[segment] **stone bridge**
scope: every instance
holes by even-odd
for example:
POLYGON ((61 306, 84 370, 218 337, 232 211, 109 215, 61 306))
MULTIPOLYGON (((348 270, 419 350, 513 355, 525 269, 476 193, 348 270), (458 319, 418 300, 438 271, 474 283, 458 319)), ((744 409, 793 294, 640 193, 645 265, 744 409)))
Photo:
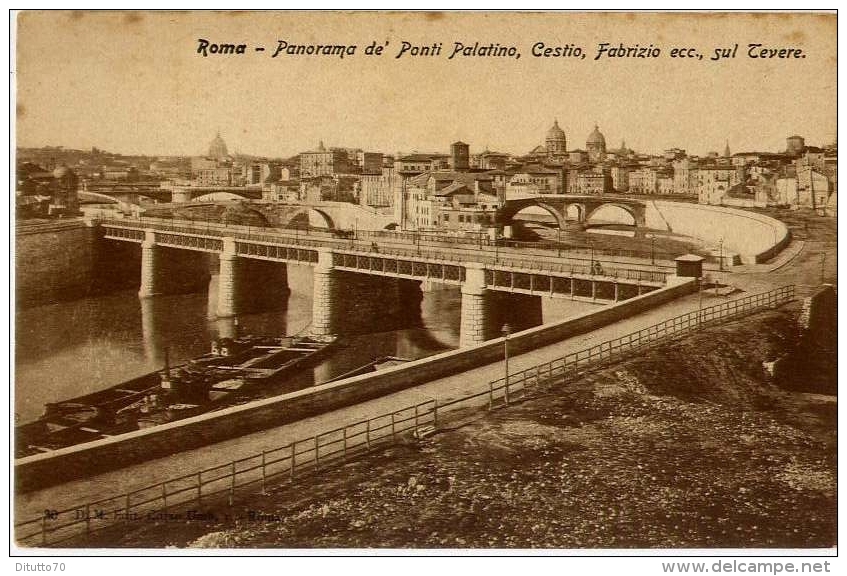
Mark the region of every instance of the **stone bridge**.
POLYGON ((390 230, 397 227, 397 221, 393 213, 385 214, 371 208, 345 202, 323 201, 324 202, 290 204, 282 203, 251 203, 251 207, 263 213, 272 225, 282 227, 290 227, 298 222, 306 223, 310 226, 332 230, 390 230))
POLYGON ((517 249, 475 249, 470 251, 448 246, 422 249, 420 245, 403 239, 377 244, 330 232, 283 230, 144 218, 95 221, 106 239, 141 244, 141 298, 164 292, 167 254, 213 253, 220 257, 220 272, 216 311, 221 318, 238 314, 236 294, 247 280, 243 276, 241 263, 258 260, 308 265, 314 268, 312 331, 319 334, 336 333, 340 316, 345 314, 344 301, 371 298, 378 307, 397 286, 407 299, 409 281, 415 282, 415 290, 420 291, 420 281, 430 281, 460 286, 462 292, 460 346, 473 345, 499 335, 499 314, 505 307, 501 297, 530 298, 540 306, 540 296, 610 302, 627 299, 666 286, 668 273, 654 269, 614 269, 595 261, 582 266, 551 257, 524 256, 517 249), (347 288, 357 284, 364 274, 380 283, 355 293, 347 288))
POLYGON ((627 212, 633 219, 635 226, 640 227, 646 227, 646 218, 647 206, 644 201, 631 198, 612 196, 572 195, 543 195, 537 196, 507 200, 499 214, 500 223, 506 225, 510 224, 516 214, 529 207, 538 207, 548 212, 555 218, 560 229, 565 229, 568 220, 584 223, 591 219, 599 209, 608 206, 615 206, 627 212))
POLYGON ((159 203, 177 203, 237 200, 249 200, 262 199, 262 190, 257 188, 235 187, 172 186, 168 187, 160 187, 144 184, 123 183, 108 186, 103 184, 87 184, 79 192, 81 198, 85 197, 101 200, 109 198, 127 204, 140 205, 140 198, 152 199, 159 203))

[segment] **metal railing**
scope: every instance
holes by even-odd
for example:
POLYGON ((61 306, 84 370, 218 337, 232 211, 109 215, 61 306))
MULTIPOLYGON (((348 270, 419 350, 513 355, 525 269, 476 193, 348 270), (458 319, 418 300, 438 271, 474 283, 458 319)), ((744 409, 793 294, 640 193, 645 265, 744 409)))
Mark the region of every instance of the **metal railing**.
MULTIPOLYGON (((552 275, 580 275, 618 281, 639 281, 664 284, 668 275, 666 271, 611 267, 594 260, 587 264, 522 257, 509 252, 500 253, 498 249, 483 251, 476 249, 463 249, 453 253, 450 248, 410 244, 408 248, 395 246, 381 246, 353 237, 345 239, 336 232, 313 232, 301 236, 296 229, 273 229, 273 235, 267 233, 269 229, 205 222, 197 224, 153 218, 141 220, 104 219, 100 222, 106 226, 110 237, 131 239, 139 241, 141 237, 111 232, 127 228, 140 229, 154 227, 156 234, 174 233, 213 238, 231 237, 239 240, 270 245, 281 245, 294 248, 299 247, 327 248, 342 253, 367 256, 382 255, 422 261, 464 264, 471 261, 494 267, 540 272, 552 275)), ((356 232, 366 237, 370 232, 356 232)), ((171 241, 168 245, 179 245, 171 241)))
POLYGON ((109 527, 142 519, 166 519, 182 509, 185 517, 213 498, 225 497, 231 506, 239 493, 259 491, 265 493, 268 485, 283 478, 288 480, 320 470, 389 443, 393 444, 400 438, 425 426, 437 427, 438 407, 434 400, 428 400, 399 410, 364 420, 223 464, 173 478, 115 496, 60 510, 48 510, 39 518, 16 524, 17 541, 24 545, 41 546, 56 545, 109 527))
MULTIPOLYGON (((452 245, 491 252, 498 248, 531 249, 554 253, 559 257, 585 259, 621 257, 663 261, 668 266, 680 253, 669 252, 660 248, 631 249, 584 246, 577 246, 564 242, 551 240, 532 242, 500 238, 495 240, 482 233, 475 236, 448 235, 442 232, 429 231, 360 230, 346 229, 326 230, 317 228, 277 227, 273 228, 225 223, 218 223, 205 220, 180 220, 142 216, 138 218, 116 219, 105 215, 97 221, 122 225, 134 223, 145 224, 152 223, 173 231, 194 232, 198 227, 216 235, 245 234, 248 239, 258 239, 265 232, 272 231, 274 235, 297 236, 304 239, 313 238, 333 240, 340 239, 354 239, 369 242, 375 240, 385 240, 416 245, 452 245), (191 228, 179 227, 177 222, 190 223, 191 228)), ((717 262, 717 257, 705 255, 704 260, 717 262)))
POLYGON ((41 517, 15 524, 17 540, 23 545, 44 546, 59 544, 123 522, 133 522, 141 516, 154 517, 199 508, 205 499, 225 496, 231 506, 238 493, 259 491, 264 494, 271 481, 290 480, 307 473, 314 473, 386 444, 392 444, 410 433, 416 434, 427 428, 433 431, 438 428, 439 413, 462 404, 495 408, 525 397, 534 389, 561 384, 581 374, 587 367, 598 367, 623 355, 719 322, 785 303, 794 299, 795 285, 789 285, 766 292, 714 305, 672 318, 640 330, 520 371, 490 382, 484 390, 449 400, 432 399, 389 413, 367 419, 224 464, 174 478, 116 496, 60 510, 47 510, 41 517))
POLYGON ((651 326, 527 369, 515 372, 490 383, 492 399, 495 391, 502 390, 507 403, 509 398, 524 389, 538 384, 539 379, 560 376, 569 372, 576 373, 580 368, 616 359, 623 354, 636 351, 648 345, 659 343, 672 336, 680 336, 726 319, 740 316, 765 307, 777 306, 794 299, 795 285, 789 285, 764 293, 757 294, 707 307, 671 318, 651 326))

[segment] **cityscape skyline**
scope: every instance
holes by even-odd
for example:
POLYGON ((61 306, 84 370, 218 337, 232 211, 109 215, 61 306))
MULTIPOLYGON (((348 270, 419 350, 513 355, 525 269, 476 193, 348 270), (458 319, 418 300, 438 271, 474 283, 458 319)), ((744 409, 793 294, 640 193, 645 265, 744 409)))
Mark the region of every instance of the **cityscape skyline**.
MULTIPOLYGON (((450 142, 445 142, 443 146, 431 148, 409 147, 399 150, 383 150, 358 146, 354 143, 335 143, 319 139, 312 146, 290 154, 281 155, 255 153, 242 150, 233 145, 228 155, 287 160, 302 153, 314 151, 322 144, 328 149, 357 149, 382 153, 389 156, 399 152, 406 154, 424 153, 429 154, 448 154, 450 142)), ((786 149, 786 139, 794 134, 786 134, 782 139, 781 144, 771 148, 761 146, 742 150, 734 147, 733 142, 728 140, 705 153, 689 152, 685 146, 672 145, 647 151, 634 148, 625 137, 619 140, 607 138, 609 150, 616 149, 622 144, 637 154, 660 156, 663 151, 678 148, 686 151, 691 156, 705 157, 709 154, 724 155, 724 149, 728 146, 733 154, 747 152, 779 153, 786 149)), ((208 138, 205 143, 197 147, 196 151, 184 154, 171 154, 155 152, 129 152, 122 150, 114 150, 95 144, 86 147, 70 146, 59 143, 25 146, 18 143, 18 148, 33 149, 46 149, 53 148, 69 150, 89 151, 93 149, 122 156, 169 157, 209 157, 207 149, 212 138, 208 138)), ((504 153, 514 157, 527 156, 532 150, 517 151, 506 148, 495 148, 491 146, 476 146, 472 142, 468 142, 472 154, 479 154, 485 152, 493 152, 504 153)), ((567 151, 586 151, 585 142, 573 142, 571 134, 566 131, 568 144, 567 151)), ((837 136, 833 136, 832 140, 820 142, 809 142, 810 145, 825 147, 837 141, 837 136)), ((216 135, 229 142, 228 136, 220 131, 215 131, 216 135)), ((544 139, 540 137, 538 145, 543 145, 544 139)), ((802 133, 797 135, 806 138, 802 133)), ((601 126, 599 130, 605 134, 601 126)))
MULTIPOLYGON (((838 266, 837 11, 614 12, 408 11, 390 7, 371 11, 101 10, 11 12, 12 248, 13 372, 10 376, 10 552, 20 557, 51 551, 148 550, 188 556, 223 550, 351 550, 350 554, 493 551, 498 555, 620 550, 686 560, 663 563, 662 572, 830 572, 829 562, 754 563, 756 551, 813 556, 838 544, 838 266), (686 549, 749 556, 750 563, 688 562, 686 549)), ((18 563, 17 571, 41 571, 42 564, 18 563)))
MULTIPOLYGON (((297 14, 297 29, 290 29, 291 15, 246 13, 223 22, 209 14, 73 14, 61 13, 24 13, 17 21, 17 146, 58 146, 85 149, 93 146, 127 154, 197 156, 217 128, 234 150, 256 156, 287 157, 315 148, 320 139, 330 146, 348 146, 388 153, 443 150, 456 139, 470 143, 473 151, 494 150, 521 155, 542 143, 540 138, 556 118, 568 136, 568 149, 581 148, 596 122, 613 148, 623 140, 634 150, 652 154, 676 146, 696 155, 722 150, 727 140, 734 151, 778 151, 788 135, 799 134, 820 147, 835 140, 835 100, 834 33, 798 37, 811 57, 797 61, 759 62, 748 58, 710 64, 660 61, 552 61, 524 54, 521 60, 396 59, 392 53, 376 62, 361 54, 372 38, 388 38, 390 50, 404 38, 414 41, 476 37, 511 39, 526 53, 536 38, 592 46, 602 39, 616 38, 634 45, 675 15, 642 15, 636 20, 613 14, 522 14, 519 28, 510 15, 486 15, 485 35, 466 13, 443 16, 354 14, 355 26, 346 25, 337 14, 297 14), (197 54, 197 38, 207 37, 274 49, 278 38, 318 43, 324 38, 357 44, 360 53, 348 58, 234 55, 207 58, 197 54), (55 52, 53 46, 74 44, 77 50, 55 52)), ((677 26, 662 44, 668 47, 683 36, 693 44, 720 44, 721 39, 787 41, 775 33, 769 39, 768 17, 757 18, 759 35, 753 39, 748 18, 722 19, 699 14, 696 27, 677 26)), ((821 15, 793 15, 825 30, 835 20, 821 15)))

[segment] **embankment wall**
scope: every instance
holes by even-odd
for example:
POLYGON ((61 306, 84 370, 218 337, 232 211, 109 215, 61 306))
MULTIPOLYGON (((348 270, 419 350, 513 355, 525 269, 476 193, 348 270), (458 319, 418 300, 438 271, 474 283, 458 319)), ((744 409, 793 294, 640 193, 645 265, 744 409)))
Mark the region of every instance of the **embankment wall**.
POLYGON ((780 252, 790 241, 790 232, 782 222, 764 215, 748 211, 724 207, 655 200, 647 203, 646 224, 649 228, 664 229, 669 228, 673 232, 702 239, 717 246, 723 240, 723 247, 728 252, 735 252, 739 254, 743 263, 760 263, 768 260, 780 252))

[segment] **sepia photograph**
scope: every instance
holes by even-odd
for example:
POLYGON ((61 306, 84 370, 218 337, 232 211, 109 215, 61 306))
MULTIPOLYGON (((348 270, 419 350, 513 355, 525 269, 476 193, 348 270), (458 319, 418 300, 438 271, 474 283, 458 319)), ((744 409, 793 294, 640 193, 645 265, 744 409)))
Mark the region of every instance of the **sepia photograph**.
POLYGON ((827 572, 837 551, 837 13, 829 12, 311 11, 10 11, 10 165, 15 193, 11 213, 10 549, 13 555, 253 552, 428 555, 736 555, 736 560, 655 564, 655 572, 778 572, 742 558, 787 553, 812 557, 780 571, 827 572))

